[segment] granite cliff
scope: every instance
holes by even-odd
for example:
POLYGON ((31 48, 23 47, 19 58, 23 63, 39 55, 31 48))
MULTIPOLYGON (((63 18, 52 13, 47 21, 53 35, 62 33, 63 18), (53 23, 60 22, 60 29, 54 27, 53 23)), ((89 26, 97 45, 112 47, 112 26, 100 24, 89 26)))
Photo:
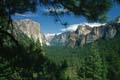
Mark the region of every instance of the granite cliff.
POLYGON ((54 35, 54 37, 49 41, 51 45, 52 46, 65 46, 67 40, 69 36, 70 32, 65 32, 60 34, 56 35, 58 34, 54 35))
POLYGON ((31 36, 34 40, 35 42, 38 39, 40 41, 41 45, 45 45, 58 46, 68 46, 73 47, 82 46, 86 44, 91 43, 97 40, 102 39, 109 39, 113 38, 118 35, 119 37, 120 35, 120 17, 119 17, 114 20, 105 24, 105 25, 90 27, 90 25, 79 25, 75 31, 68 31, 55 35, 51 35, 49 38, 49 35, 46 39, 46 37, 42 32, 40 29, 40 24, 36 22, 29 19, 27 19, 17 20, 13 21, 14 29, 14 35, 17 35, 21 33, 26 35, 31 38, 31 36))
POLYGON ((49 42, 53 45, 56 45, 57 43, 57 46, 69 46, 71 47, 82 46, 86 44, 91 43, 97 40, 102 39, 110 39, 115 37, 116 36, 120 36, 120 17, 116 18, 116 19, 105 24, 106 25, 98 26, 91 27, 88 25, 86 25, 82 26, 84 25, 79 25, 75 31, 71 32, 70 31, 61 33, 61 34, 54 36, 54 38, 49 42))
POLYGON ((45 45, 43 44, 47 45, 48 44, 46 39, 44 35, 40 29, 40 24, 36 22, 29 19, 20 19, 22 20, 17 20, 13 21, 14 29, 14 35, 16 35, 16 36, 21 33, 22 33, 28 36, 29 38, 33 38, 35 42, 37 39, 40 41, 41 45, 45 45))

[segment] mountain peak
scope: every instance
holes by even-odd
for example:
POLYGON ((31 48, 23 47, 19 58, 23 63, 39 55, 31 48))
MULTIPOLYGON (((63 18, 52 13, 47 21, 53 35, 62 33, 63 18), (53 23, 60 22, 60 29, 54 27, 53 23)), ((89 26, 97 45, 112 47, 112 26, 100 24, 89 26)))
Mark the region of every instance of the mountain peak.
POLYGON ((86 35, 91 32, 91 28, 92 29, 90 26, 86 25, 83 26, 79 25, 76 31, 77 34, 80 35, 86 35))
POLYGON ((30 19, 19 19, 21 20, 17 20, 13 21, 14 27, 16 31, 14 32, 16 32, 15 35, 18 31, 20 33, 24 33, 26 35, 31 38, 32 37, 36 42, 38 38, 39 42, 40 40, 41 45, 45 44, 47 45, 48 44, 47 41, 48 40, 46 40, 44 35, 40 29, 40 24, 30 19), (47 44, 46 44, 46 43, 47 43, 47 44))
POLYGON ((82 46, 88 43, 90 43, 100 39, 110 39, 115 37, 115 36, 120 34, 120 17, 119 17, 114 20, 114 21, 102 24, 100 23, 86 23, 74 25, 67 28, 66 27, 66 31, 64 28, 64 32, 59 35, 53 37, 53 39, 51 41, 52 44, 55 45, 53 44, 60 46, 68 46, 73 47, 78 46, 82 46))

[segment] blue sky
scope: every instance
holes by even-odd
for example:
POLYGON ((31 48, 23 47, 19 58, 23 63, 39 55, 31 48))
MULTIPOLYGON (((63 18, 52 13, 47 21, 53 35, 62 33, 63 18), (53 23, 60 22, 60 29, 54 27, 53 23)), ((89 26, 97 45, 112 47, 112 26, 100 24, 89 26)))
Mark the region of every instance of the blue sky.
MULTIPOLYGON (((27 12, 23 14, 16 14, 11 17, 14 19, 31 19, 35 21, 40 23, 40 27, 42 31, 42 32, 47 33, 58 33, 62 31, 60 30, 66 27, 57 22, 55 22, 55 18, 52 16, 47 16, 42 13, 43 12, 43 8, 40 8, 38 5, 37 10, 35 13, 27 12)), ((66 16, 62 16, 61 19, 64 23, 64 21, 68 22, 69 25, 68 26, 70 25, 84 23, 82 22, 87 22, 85 18, 84 17, 80 17, 72 15, 64 15, 66 16)), ((116 5, 107 13, 108 15, 108 21, 109 21, 117 17, 118 16, 120 16, 120 5, 116 5)))

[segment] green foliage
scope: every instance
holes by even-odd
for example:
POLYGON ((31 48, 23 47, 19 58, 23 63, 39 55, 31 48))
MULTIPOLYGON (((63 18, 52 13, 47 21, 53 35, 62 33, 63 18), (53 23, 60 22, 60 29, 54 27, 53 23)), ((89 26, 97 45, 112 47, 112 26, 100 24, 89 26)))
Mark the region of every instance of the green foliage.
POLYGON ((103 80, 104 79, 105 80, 102 75, 106 74, 105 73, 104 70, 105 72, 103 64, 102 59, 100 56, 99 52, 96 47, 97 46, 93 44, 91 49, 91 53, 87 56, 86 57, 84 60, 83 64, 80 68, 80 71, 78 73, 80 77, 80 79, 87 80, 85 79, 98 80, 103 80))
MULTIPOLYGON (((112 8, 113 4, 114 1, 112 0, 56 0, 58 1, 54 0, 50 1, 52 0, 40 0, 40 2, 45 4, 46 5, 50 7, 54 7, 53 8, 55 7, 55 9, 60 7, 68 10, 68 12, 71 12, 78 16, 83 16, 89 21, 101 21, 101 17, 104 15, 112 8)), ((55 12, 56 11, 52 11, 53 13, 51 13, 56 15, 55 13, 57 13, 57 11, 55 12)), ((58 14, 59 16, 59 13, 58 14)), ((104 19, 105 21, 105 18, 104 19)))
POLYGON ((72 48, 66 47, 68 48, 62 47, 45 47, 43 48, 46 53, 46 56, 51 60, 58 64, 60 64, 61 61, 66 60, 68 64, 67 70, 65 72, 66 76, 70 76, 67 78, 69 78, 72 80, 82 79, 84 80, 86 79, 83 78, 87 78, 86 80, 89 78, 89 79, 91 78, 95 80, 119 80, 120 76, 120 36, 116 36, 115 38, 108 40, 100 40, 95 42, 93 46, 93 44, 88 44, 82 47, 76 48, 72 48), (75 76, 76 76, 75 79, 71 79, 75 76))
POLYGON ((9 63, 0 57, 0 79, 5 80, 10 79, 8 78, 12 77, 13 72, 12 71, 10 65, 9 67, 9 63))
POLYGON ((107 41, 107 43, 102 41, 102 43, 105 45, 103 45, 99 43, 97 44, 102 47, 99 48, 103 50, 100 51, 102 57, 103 57, 104 60, 107 66, 107 78, 110 80, 114 80, 112 79, 119 80, 120 76, 119 77, 120 73, 120 41, 119 43, 120 38, 118 35, 116 38, 112 39, 109 41, 107 41))
MULTIPOLYGON (((1 7, 0 10, 1 11, 0 18, 3 18, 4 17, 5 22, 4 21, 0 21, 0 23, 4 22, 5 23, 7 23, 7 27, 10 21, 11 21, 10 19, 11 15, 15 14, 16 13, 23 13, 27 11, 31 11, 34 12, 36 11, 36 7, 38 4, 39 3, 40 5, 44 5, 48 7, 48 9, 51 7, 55 9, 55 10, 49 12, 51 12, 56 16, 57 14, 57 18, 60 18, 58 17, 60 14, 58 16, 56 10, 57 8, 61 8, 66 9, 70 12, 74 13, 76 15, 82 16, 86 17, 88 21, 97 21, 101 20, 101 17, 107 13, 105 12, 108 12, 112 7, 114 2, 120 3, 120 1, 118 0, 100 0, 102 1, 96 0, 66 0, 68 1, 64 0, 38 0, 40 1, 32 0, 14 0, 8 1, 10 0, 1 0, 0 3, 1 7)), ((65 13, 63 12, 60 13, 63 14, 65 13)))
POLYGON ((6 37, 6 41, 3 42, 6 44, 2 46, 4 47, 0 47, 0 60, 1 58, 0 63, 0 80, 2 79, 3 80, 14 80, 12 79, 19 80, 64 80, 65 77, 62 76, 64 76, 63 74, 66 66, 63 66, 66 64, 64 63, 61 65, 57 65, 53 62, 49 60, 46 56, 42 54, 43 52, 41 48, 41 45, 38 39, 36 42, 34 42, 33 39, 31 39, 24 35, 21 35, 21 37, 19 36, 18 40, 20 45, 18 48, 15 44, 14 46, 14 42, 10 42, 9 37, 8 40, 6 37), (11 45, 9 45, 9 43, 13 44, 11 45))

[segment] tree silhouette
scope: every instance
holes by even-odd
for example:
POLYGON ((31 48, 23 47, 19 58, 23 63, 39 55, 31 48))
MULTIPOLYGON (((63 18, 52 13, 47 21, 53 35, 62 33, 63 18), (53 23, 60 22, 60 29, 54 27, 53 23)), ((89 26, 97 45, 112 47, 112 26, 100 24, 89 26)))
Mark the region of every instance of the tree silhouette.
MULTIPOLYGON (((114 4, 114 3, 118 3, 119 5, 120 1, 120 0, 40 0, 41 5, 43 2, 43 5, 47 6, 50 13, 51 14, 53 14, 57 16, 61 14, 67 13, 71 12, 78 16, 83 16, 89 21, 105 21, 107 17, 106 13, 111 9, 114 4), (57 9, 61 8, 63 9, 63 11, 59 12, 58 13, 57 9), (65 9, 69 10, 68 11, 64 11, 64 8, 65 9)), ((59 22, 59 19, 58 20, 59 22)))

